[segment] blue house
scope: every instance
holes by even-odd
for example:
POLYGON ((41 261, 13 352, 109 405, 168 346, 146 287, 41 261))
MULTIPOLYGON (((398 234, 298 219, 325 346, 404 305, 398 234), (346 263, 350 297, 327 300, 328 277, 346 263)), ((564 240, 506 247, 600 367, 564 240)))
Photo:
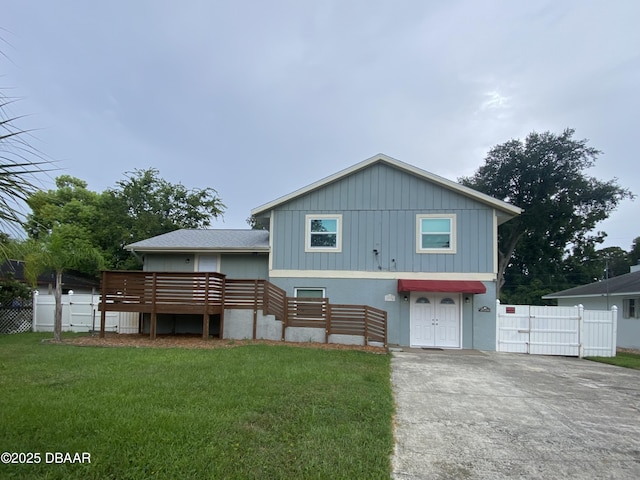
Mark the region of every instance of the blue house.
POLYGON ((361 304, 387 311, 388 344, 414 347, 495 349, 497 253, 497 226, 522 213, 519 208, 385 155, 379 154, 328 177, 253 209, 251 215, 261 230, 180 230, 129 245, 128 249, 143 258, 145 271, 211 271, 223 273, 228 278, 251 278, 267 280, 281 289, 290 297, 327 298, 333 304, 361 304))
POLYGON ((616 343, 619 348, 640 349, 640 265, 635 265, 630 268, 630 273, 557 292, 543 296, 542 299, 552 299, 557 301, 558 306, 574 306, 580 304, 587 310, 610 310, 615 306, 617 310, 617 327, 616 343))

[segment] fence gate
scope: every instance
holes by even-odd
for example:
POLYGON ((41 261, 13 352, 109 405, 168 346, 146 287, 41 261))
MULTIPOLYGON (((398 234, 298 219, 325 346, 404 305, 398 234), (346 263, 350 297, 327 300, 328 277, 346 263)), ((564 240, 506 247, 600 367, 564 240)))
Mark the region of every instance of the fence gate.
MULTIPOLYGON (((100 296, 89 294, 64 294, 62 298, 62 331, 92 332, 100 329, 100 314, 98 307, 100 296)), ((38 294, 35 292, 33 302, 33 331, 49 332, 53 330, 55 306, 55 295, 38 294)), ((111 332, 126 333, 138 333, 138 314, 134 312, 107 312, 106 319, 106 330, 111 332)))
POLYGON ((567 307, 517 305, 503 305, 497 301, 496 351, 503 352, 571 356, 616 356, 616 334, 617 310, 615 306, 611 311, 587 311, 581 306, 567 307))

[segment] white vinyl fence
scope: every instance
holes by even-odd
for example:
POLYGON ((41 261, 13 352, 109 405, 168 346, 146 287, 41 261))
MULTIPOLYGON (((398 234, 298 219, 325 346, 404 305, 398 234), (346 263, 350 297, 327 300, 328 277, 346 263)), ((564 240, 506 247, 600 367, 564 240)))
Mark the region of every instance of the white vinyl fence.
POLYGON ((612 357, 616 355, 617 317, 617 309, 615 305, 610 311, 602 310, 584 310, 582 305, 571 307, 517 305, 502 305, 498 300, 497 306, 496 351, 503 352, 571 356, 597 356, 612 357))
MULTIPOLYGON (((100 331, 100 313, 98 307, 100 295, 70 293, 62 296, 62 331, 81 332, 89 332, 100 331)), ((53 332, 55 305, 55 296, 35 293, 33 299, 33 331, 40 332, 53 332)), ((138 314, 133 312, 106 312, 106 332, 130 333, 137 334, 139 329, 138 314)))

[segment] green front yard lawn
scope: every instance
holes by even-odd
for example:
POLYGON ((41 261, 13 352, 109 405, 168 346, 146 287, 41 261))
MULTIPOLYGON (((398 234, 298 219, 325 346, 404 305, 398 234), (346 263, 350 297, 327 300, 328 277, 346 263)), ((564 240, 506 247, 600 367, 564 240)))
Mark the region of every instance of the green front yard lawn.
POLYGON ((86 347, 40 343, 51 334, 0 335, 0 452, 39 453, 40 464, 0 464, 0 478, 94 479, 209 478, 389 478, 393 444, 392 429, 393 402, 390 381, 390 356, 357 351, 321 350, 283 345, 245 345, 208 350, 86 347), (53 452, 89 454, 91 463, 55 463, 53 452))
POLYGON ((615 357, 587 357, 588 361, 589 360, 615 365, 628 368, 636 369, 640 369, 640 354, 630 352, 626 352, 618 351, 615 357))

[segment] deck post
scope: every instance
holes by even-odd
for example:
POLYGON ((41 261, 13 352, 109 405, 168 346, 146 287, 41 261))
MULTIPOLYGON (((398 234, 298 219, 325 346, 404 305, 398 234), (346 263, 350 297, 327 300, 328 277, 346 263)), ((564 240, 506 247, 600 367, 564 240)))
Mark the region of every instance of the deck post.
POLYGON ((288 297, 284 296, 283 311, 282 328, 281 341, 285 341, 286 332, 286 328, 288 319, 289 301, 288 297))
POLYGON ((252 339, 254 340, 256 339, 257 329, 257 324, 258 302, 258 281, 256 278, 254 281, 254 295, 253 318, 253 322, 252 339))
POLYGON ((209 316, 208 312, 209 306, 209 288, 210 276, 208 272, 205 275, 205 287, 204 296, 205 294, 204 302, 203 323, 203 327, 202 332, 203 340, 207 340, 209 336, 209 316))
POLYGON ((270 287, 270 283, 267 281, 264 282, 263 297, 263 315, 267 315, 269 311, 269 305, 270 287))
POLYGON ((226 281, 226 277, 221 279, 221 286, 220 309, 220 315, 219 338, 223 339, 224 322, 225 310, 225 301, 226 281))
POLYGON ((152 306, 150 318, 150 338, 154 341, 156 338, 157 321, 156 302, 156 296, 157 280, 157 276, 155 272, 152 275, 152 306))
POLYGON ((369 315, 369 311, 368 306, 364 305, 364 342, 365 346, 368 346, 368 329, 369 315))
POLYGON ((388 330, 387 317, 387 313, 388 312, 384 311, 384 347, 387 348, 388 342, 388 330))
POLYGON ((209 336, 209 329, 210 317, 208 313, 204 313, 203 316, 203 340, 208 340, 209 336))
POLYGON ((331 307, 328 298, 323 301, 325 309, 325 343, 328 344, 329 342, 329 337, 331 333, 331 307))

